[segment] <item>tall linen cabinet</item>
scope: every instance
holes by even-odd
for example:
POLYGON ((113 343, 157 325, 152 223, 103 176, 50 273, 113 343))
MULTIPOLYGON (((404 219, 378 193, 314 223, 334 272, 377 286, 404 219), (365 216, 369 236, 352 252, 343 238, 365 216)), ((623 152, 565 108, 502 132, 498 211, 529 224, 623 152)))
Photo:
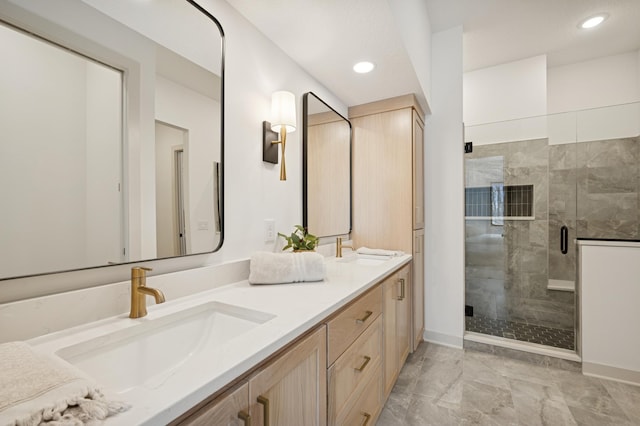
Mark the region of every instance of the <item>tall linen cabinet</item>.
POLYGON ((349 118, 352 124, 353 138, 353 220, 351 236, 356 247, 381 248, 399 250, 413 254, 412 278, 409 295, 411 302, 411 348, 415 349, 423 337, 424 325, 424 113, 414 95, 410 94, 349 108, 349 118))

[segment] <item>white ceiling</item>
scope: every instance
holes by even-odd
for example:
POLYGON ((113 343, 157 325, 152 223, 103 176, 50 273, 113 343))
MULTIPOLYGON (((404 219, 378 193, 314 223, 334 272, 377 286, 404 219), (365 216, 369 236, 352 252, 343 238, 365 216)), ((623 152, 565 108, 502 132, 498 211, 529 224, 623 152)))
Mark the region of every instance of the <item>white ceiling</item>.
MULTIPOLYGON (((349 106, 409 93, 421 93, 420 86, 391 13, 388 2, 400 0, 226 0, 292 58, 349 106), (361 76, 351 70, 353 63, 366 59, 376 63, 376 70, 361 76)), ((477 69, 547 53, 549 67, 640 49, 640 0, 421 0, 427 3, 432 32, 437 32, 462 24, 464 31, 464 71, 477 69), (586 31, 577 29, 578 21, 599 12, 608 12, 610 17, 601 27, 586 31)))
POLYGON ((552 67, 640 49, 640 0, 426 0, 433 33, 462 24, 464 29, 464 69, 469 71, 547 53, 548 66, 552 67), (584 19, 604 11, 611 16, 600 27, 589 30, 578 29, 578 23, 584 19))

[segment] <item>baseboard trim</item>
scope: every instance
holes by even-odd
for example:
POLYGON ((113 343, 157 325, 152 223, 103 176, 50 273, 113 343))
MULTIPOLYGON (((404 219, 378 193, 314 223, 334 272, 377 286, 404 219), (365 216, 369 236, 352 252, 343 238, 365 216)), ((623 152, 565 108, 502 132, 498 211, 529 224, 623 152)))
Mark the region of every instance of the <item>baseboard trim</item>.
POLYGON ((582 371, 584 375, 607 379, 633 385, 640 386, 640 371, 631 370, 599 364, 587 362, 582 362, 582 371))
POLYGON ((455 336, 437 332, 428 330, 424 330, 423 337, 425 341, 459 349, 462 349, 464 340, 462 337, 455 336))

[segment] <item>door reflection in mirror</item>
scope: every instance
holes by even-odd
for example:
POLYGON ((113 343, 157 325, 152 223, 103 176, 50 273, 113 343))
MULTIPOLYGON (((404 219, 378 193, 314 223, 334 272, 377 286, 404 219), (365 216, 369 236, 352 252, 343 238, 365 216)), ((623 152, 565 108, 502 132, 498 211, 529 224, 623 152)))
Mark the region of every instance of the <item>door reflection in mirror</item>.
POLYGON ((0 67, 0 128, 3 136, 0 145, 0 177, 3 182, 0 193, 3 205, 0 224, 0 273, 1 277, 26 275, 122 261, 122 165, 122 108, 123 72, 0 23, 0 41, 4 65, 0 67))

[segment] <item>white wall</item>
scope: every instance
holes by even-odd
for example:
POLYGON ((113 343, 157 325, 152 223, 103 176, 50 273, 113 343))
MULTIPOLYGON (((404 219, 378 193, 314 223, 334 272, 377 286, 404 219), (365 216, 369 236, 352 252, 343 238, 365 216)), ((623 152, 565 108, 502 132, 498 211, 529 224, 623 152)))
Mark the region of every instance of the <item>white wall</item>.
POLYGON ((547 109, 549 114, 622 104, 640 101, 639 62, 640 51, 634 51, 573 64, 549 68, 547 77, 548 105, 547 109))
MULTIPOLYGON (((287 154, 287 181, 279 182, 279 167, 262 162, 262 121, 269 118, 271 92, 284 89, 293 92, 297 99, 298 123, 302 123, 302 109, 301 100, 303 92, 312 91, 343 115, 347 116, 347 107, 334 95, 310 76, 223 0, 202 0, 200 4, 218 18, 226 34, 225 129, 225 225, 225 241, 221 250, 214 254, 147 262, 154 270, 153 274, 246 258, 255 250, 274 250, 273 243, 263 243, 263 222, 265 218, 275 219, 277 231, 287 232, 296 224, 301 223, 302 199, 301 128, 288 135, 287 154)), ((113 267, 2 282, 3 289, 0 300, 8 300, 25 297, 30 292, 44 293, 129 279, 130 265, 113 267)), ((128 137, 133 137, 141 133, 153 135, 154 119, 153 108, 140 108, 144 94, 153 91, 154 87, 143 86, 138 94, 129 94, 132 105, 138 105, 138 111, 128 137)), ((43 11, 48 17, 75 22, 79 29, 94 34, 104 30, 97 28, 88 28, 82 14, 72 15, 45 2, 34 0, 20 0, 20 6, 27 4, 31 9, 43 11)), ((146 159, 140 175, 130 177, 137 186, 153 171, 153 156, 141 148, 129 153, 129 160, 134 162, 146 159)), ((156 206, 141 195, 137 198, 132 194, 132 202, 138 202, 141 208, 154 210, 156 206)), ((105 44, 112 40, 127 44, 126 34, 109 34, 104 31, 105 44)), ((131 222, 131 227, 155 227, 155 223, 148 224, 131 222)), ((148 70, 140 69, 129 78, 137 79, 148 70)), ((176 37, 188 37, 185 33, 171 32, 176 37)), ((153 148, 153 139, 144 143, 153 148)), ((132 52, 137 46, 128 46, 132 52)), ((151 76, 144 80, 154 82, 151 76)))
POLYGON ((548 136, 551 144, 557 144, 630 137, 640 135, 640 66, 639 61, 640 51, 626 53, 548 69, 548 136))
POLYGON ((546 54, 531 58, 465 73, 463 78, 464 96, 464 121, 466 126, 545 115, 547 107, 547 91, 546 54))
POLYGON ((401 1, 389 1, 389 6, 394 16, 397 30, 400 32, 404 45, 424 94, 427 102, 426 109, 426 113, 430 113, 431 93, 431 27, 429 20, 427 6, 427 2, 420 0, 405 0, 401 1))
POLYGON ((637 332, 637 305, 640 295, 640 244, 629 242, 601 242, 581 241, 579 245, 581 286, 580 291, 580 306, 582 337, 581 353, 584 373, 640 384, 640 336, 637 332))
POLYGON ((347 108, 343 103, 311 77, 224 1, 220 0, 203 2, 220 20, 227 36, 227 92, 225 130, 226 134, 225 149, 225 243, 219 255, 213 255, 211 260, 234 259, 247 257, 256 250, 273 250, 273 243, 263 243, 264 218, 275 219, 277 232, 290 232, 293 226, 302 222, 302 106, 301 101, 303 93, 312 91, 343 115, 347 116, 347 108), (279 181, 279 166, 262 162, 262 121, 269 118, 272 93, 277 90, 288 90, 296 95, 298 130, 287 135, 287 181, 279 181))
POLYGON ((464 186, 463 155, 463 104, 462 81, 463 77, 462 48, 462 26, 434 34, 432 40, 432 115, 427 118, 425 125, 425 204, 427 208, 425 230, 425 340, 462 347, 464 327, 464 280, 465 276, 464 251, 464 195, 462 190, 464 186))
POLYGON ((550 145, 637 136, 640 132, 640 51, 626 53, 543 70, 539 61, 531 59, 493 67, 465 74, 465 139, 477 145, 543 138, 549 138, 550 145), (510 101, 513 107, 518 101, 522 110, 530 111, 531 115, 516 119, 502 120, 500 110, 509 106, 510 101), (547 96, 547 105, 542 109, 541 97, 524 96, 513 87, 513 83, 518 80, 518 85, 527 88, 536 88, 547 96), (495 85, 504 79, 508 82, 504 86, 515 96, 506 100, 500 97, 495 100, 490 99, 491 92, 496 92, 495 85), (547 72, 546 85, 540 90, 540 70, 547 72), (482 116, 486 121, 482 123, 473 123, 466 118, 482 116), (505 79, 509 72, 515 70, 514 76, 505 79), (530 67, 528 72, 521 67, 530 67))

